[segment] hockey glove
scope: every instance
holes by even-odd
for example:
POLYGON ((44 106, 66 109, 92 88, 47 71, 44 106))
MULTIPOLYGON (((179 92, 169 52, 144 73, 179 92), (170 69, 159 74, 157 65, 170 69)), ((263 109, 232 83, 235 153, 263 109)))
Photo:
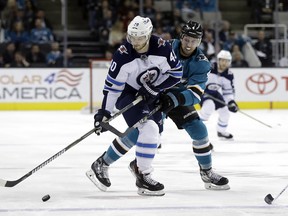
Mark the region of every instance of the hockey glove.
POLYGON ((98 135, 100 135, 101 132, 104 132, 108 130, 106 129, 101 127, 101 126, 99 122, 105 121, 106 120, 112 117, 111 116, 111 115, 109 111, 103 109, 99 109, 95 115, 94 116, 94 121, 95 133, 98 135))
POLYGON ((156 100, 160 91, 160 89, 155 87, 148 83, 144 83, 142 87, 140 88, 138 94, 136 95, 140 95, 142 96, 144 101, 149 104, 150 104, 156 100))
POLYGON ((160 99, 160 103, 162 107, 161 107, 160 111, 164 112, 166 114, 174 108, 180 105, 184 105, 185 101, 184 95, 180 93, 175 94, 171 92, 170 92, 166 94, 161 94, 160 99))
POLYGON ((234 100, 232 100, 228 102, 228 107, 229 111, 236 113, 239 109, 238 106, 234 100))

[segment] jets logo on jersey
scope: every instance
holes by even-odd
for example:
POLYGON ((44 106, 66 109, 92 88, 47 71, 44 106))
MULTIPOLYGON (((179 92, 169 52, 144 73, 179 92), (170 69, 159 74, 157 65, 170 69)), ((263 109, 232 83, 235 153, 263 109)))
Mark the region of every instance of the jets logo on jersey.
POLYGON ((160 72, 159 68, 155 67, 151 68, 139 74, 139 77, 138 75, 137 80, 138 84, 142 86, 144 82, 145 83, 152 83, 156 81, 154 80, 157 80, 159 76, 160 72))
POLYGON ((162 46, 165 46, 165 40, 164 40, 161 38, 159 38, 158 41, 158 48, 162 46))
POLYGON ((205 61, 209 62, 207 58, 204 54, 199 54, 197 57, 198 61, 205 61))
POLYGON ((118 52, 119 50, 120 54, 124 54, 122 53, 128 54, 127 49, 124 45, 121 45, 118 49, 118 52))

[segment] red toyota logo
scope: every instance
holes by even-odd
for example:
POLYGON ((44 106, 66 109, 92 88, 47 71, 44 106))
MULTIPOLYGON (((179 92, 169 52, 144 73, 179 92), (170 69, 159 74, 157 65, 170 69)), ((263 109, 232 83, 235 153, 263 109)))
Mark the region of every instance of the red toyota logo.
POLYGON ((261 73, 256 73, 258 74, 254 74, 247 79, 246 84, 246 88, 252 93, 259 95, 266 95, 272 93, 276 89, 278 84, 276 78, 270 75, 271 74, 261 73))

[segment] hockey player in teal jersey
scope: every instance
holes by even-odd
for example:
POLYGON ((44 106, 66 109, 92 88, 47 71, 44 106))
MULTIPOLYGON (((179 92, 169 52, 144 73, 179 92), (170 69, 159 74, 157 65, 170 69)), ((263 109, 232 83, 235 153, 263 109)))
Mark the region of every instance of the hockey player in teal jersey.
MULTIPOLYGON (((217 190, 226 190, 230 189, 227 178, 215 173, 212 169, 212 164, 211 151, 207 128, 200 119, 194 105, 199 104, 200 100, 205 88, 205 84, 207 80, 207 76, 211 69, 210 63, 204 54, 198 47, 200 45, 203 32, 201 25, 198 22, 188 21, 182 28, 180 39, 176 39, 172 42, 172 46, 176 55, 181 62, 183 67, 183 73, 182 82, 165 92, 160 98, 160 102, 162 105, 162 112, 168 117, 172 119, 179 129, 184 129, 188 133, 192 140, 193 151, 200 168, 200 175, 204 183, 206 189, 217 190)), ((121 157, 135 145, 139 132, 135 130, 123 138, 116 138, 105 153, 99 158, 105 161, 105 167, 101 168, 103 179, 100 180, 110 182, 108 175, 108 167, 110 165, 121 157)), ((138 170, 137 161, 133 160, 128 166, 132 173, 137 174, 138 170)), ((159 125, 159 133, 163 129, 161 125, 159 125)))

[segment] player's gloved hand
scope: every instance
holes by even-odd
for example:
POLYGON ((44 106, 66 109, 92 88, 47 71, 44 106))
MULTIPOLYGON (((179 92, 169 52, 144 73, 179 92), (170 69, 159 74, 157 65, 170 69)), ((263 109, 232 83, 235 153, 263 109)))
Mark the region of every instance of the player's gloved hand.
POLYGON ((238 105, 237 104, 234 100, 232 100, 228 102, 228 107, 229 111, 236 113, 239 109, 238 105))
POLYGON ((160 89, 156 87, 155 87, 148 83, 144 83, 142 87, 139 90, 137 95, 141 95, 142 96, 144 101, 145 101, 149 104, 155 101, 157 98, 160 91, 160 89))
POLYGON ((160 103, 162 107, 161 107, 160 111, 164 112, 166 114, 174 108, 180 105, 184 105, 185 101, 184 95, 180 93, 174 93, 170 92, 166 94, 161 94, 159 99, 159 103, 160 103))
POLYGON ((102 132, 108 131, 104 128, 103 129, 99 122, 105 121, 106 120, 112 117, 111 116, 111 115, 109 111, 103 109, 99 109, 95 115, 94 116, 94 121, 95 133, 98 135, 100 135, 101 131, 102 132))

